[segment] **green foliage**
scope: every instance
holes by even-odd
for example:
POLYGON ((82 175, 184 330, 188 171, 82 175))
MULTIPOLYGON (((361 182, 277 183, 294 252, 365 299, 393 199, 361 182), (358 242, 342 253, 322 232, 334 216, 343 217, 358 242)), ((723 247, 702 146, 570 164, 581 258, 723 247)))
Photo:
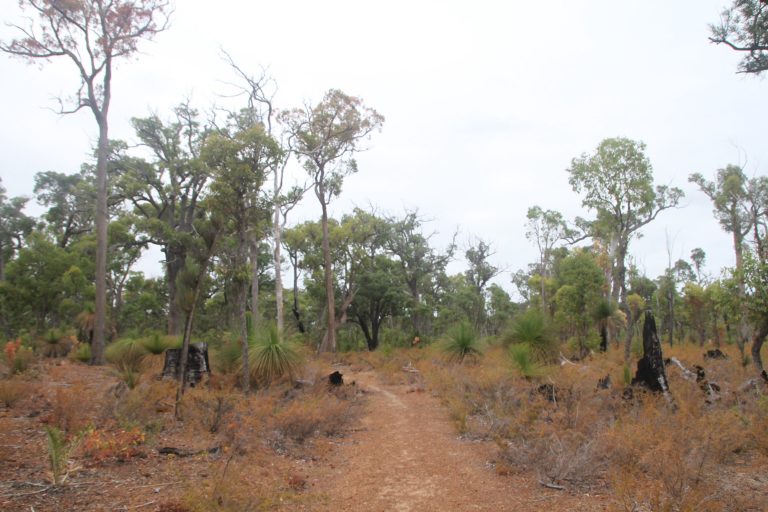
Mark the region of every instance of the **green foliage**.
POLYGON ((91 345, 87 343, 78 343, 76 350, 69 355, 79 362, 86 363, 90 362, 92 355, 91 345))
POLYGON ((114 342, 107 346, 105 352, 105 357, 108 362, 115 365, 119 372, 123 373, 127 371, 138 372, 140 371, 142 363, 147 352, 140 340, 126 338, 114 342))
POLYGON ((271 382, 285 375, 292 377, 297 373, 302 362, 301 356, 297 347, 290 341, 280 339, 276 326, 272 325, 267 329, 257 333, 255 341, 249 350, 249 362, 251 378, 261 385, 269 386, 271 382))
POLYGON ((67 440, 65 433, 56 427, 46 425, 45 429, 47 436, 47 445, 49 462, 53 485, 58 486, 64 484, 69 474, 69 470, 68 466, 72 452, 77 448, 82 438, 82 434, 75 435, 71 440, 67 440))
POLYGON ((739 51, 743 56, 738 66, 738 72, 760 74, 768 69, 768 53, 766 42, 768 38, 768 14, 763 0, 733 0, 731 7, 725 9, 721 15, 719 23, 710 25, 711 35, 710 40, 717 44, 724 44, 730 48, 739 51))
POLYGON ((623 366, 622 377, 623 383, 626 387, 627 386, 631 385, 632 379, 632 373, 630 367, 626 365, 623 366))
POLYGON ((441 346, 442 351, 446 354, 449 362, 461 363, 467 358, 471 358, 475 359, 481 356, 482 354, 478 337, 468 322, 462 322, 452 329, 448 334, 441 346))
POLYGON ((140 344, 143 349, 148 353, 157 355, 163 353, 169 346, 169 340, 166 339, 158 333, 154 333, 148 337, 140 340, 140 344))
POLYGON ((527 344, 532 357, 539 363, 548 364, 555 361, 559 353, 559 343, 553 333, 546 316, 539 309, 530 309, 515 317, 509 330, 503 338, 513 344, 527 344))
POLYGON ((542 375, 544 370, 543 367, 534 355, 530 343, 517 343, 509 346, 509 354, 515 367, 524 378, 529 379, 534 378, 542 375))
POLYGON ((214 363, 218 372, 225 374, 233 374, 238 371, 241 363, 241 354, 242 350, 236 338, 222 342, 216 350, 214 354, 214 363))

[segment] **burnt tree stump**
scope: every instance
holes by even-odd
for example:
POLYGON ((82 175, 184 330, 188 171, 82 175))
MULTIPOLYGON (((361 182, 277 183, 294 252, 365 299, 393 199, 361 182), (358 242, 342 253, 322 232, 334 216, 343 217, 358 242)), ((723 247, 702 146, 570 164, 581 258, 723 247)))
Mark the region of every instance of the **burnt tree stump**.
POLYGON ((343 385, 343 376, 340 372, 336 371, 332 372, 334 373, 329 374, 328 379, 329 377, 329 385, 332 386, 339 386, 343 385))
MULTIPOLYGON (((186 368, 186 380, 192 387, 200 381, 205 373, 211 374, 208 356, 208 347, 207 343, 192 343, 189 347, 186 368)), ((162 379, 180 379, 180 370, 181 348, 176 349, 167 349, 165 352, 165 360, 162 375, 162 379)))
POLYGON ((643 329, 643 346, 644 354, 637 364, 636 374, 632 382, 633 385, 637 384, 642 385, 655 392, 659 392, 668 393, 669 389, 662 352, 661 345, 657 332, 655 320, 652 313, 649 310, 645 315, 645 319, 643 329))

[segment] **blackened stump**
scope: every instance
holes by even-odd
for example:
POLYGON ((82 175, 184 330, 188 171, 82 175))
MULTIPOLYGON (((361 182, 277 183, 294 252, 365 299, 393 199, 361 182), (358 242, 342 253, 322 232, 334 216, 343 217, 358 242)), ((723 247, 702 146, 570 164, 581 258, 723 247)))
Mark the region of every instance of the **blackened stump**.
MULTIPOLYGON (((205 373, 211 374, 208 356, 208 347, 207 343, 192 343, 189 347, 186 369, 186 381, 192 386, 198 383, 202 378, 205 373)), ((162 378, 167 379, 179 379, 180 365, 181 349, 167 349, 165 352, 165 360, 162 374, 162 378)))
POLYGON ((642 358, 638 361, 636 374, 631 384, 639 384, 644 386, 653 391, 667 393, 669 390, 668 381, 665 373, 665 369, 660 340, 659 340, 656 327, 655 320, 651 312, 646 312, 643 330, 643 344, 644 354, 642 358))
POLYGON ((336 371, 332 372, 334 373, 329 374, 329 384, 332 386, 339 386, 343 385, 343 376, 340 372, 336 371))

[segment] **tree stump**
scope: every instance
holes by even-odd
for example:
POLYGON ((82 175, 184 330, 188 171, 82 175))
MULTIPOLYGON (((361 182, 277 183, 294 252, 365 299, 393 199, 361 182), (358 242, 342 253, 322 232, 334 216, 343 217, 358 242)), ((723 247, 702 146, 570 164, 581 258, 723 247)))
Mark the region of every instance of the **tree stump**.
POLYGON ((329 377, 329 385, 332 386, 339 386, 343 385, 343 376, 340 372, 336 371, 332 372, 334 373, 329 374, 328 379, 329 377))
POLYGON ((642 358, 638 361, 636 373, 632 383, 642 385, 655 392, 662 392, 666 394, 669 390, 668 381, 666 376, 661 344, 657 332, 655 320, 652 313, 649 310, 645 315, 645 319, 643 329, 643 346, 644 354, 642 358))
MULTIPOLYGON (((186 379, 190 386, 197 384, 202 378, 204 373, 211 374, 208 356, 208 347, 207 343, 192 343, 189 347, 186 369, 186 379)), ((165 352, 165 360, 162 375, 162 379, 180 379, 180 368, 181 348, 177 349, 167 349, 165 352)))

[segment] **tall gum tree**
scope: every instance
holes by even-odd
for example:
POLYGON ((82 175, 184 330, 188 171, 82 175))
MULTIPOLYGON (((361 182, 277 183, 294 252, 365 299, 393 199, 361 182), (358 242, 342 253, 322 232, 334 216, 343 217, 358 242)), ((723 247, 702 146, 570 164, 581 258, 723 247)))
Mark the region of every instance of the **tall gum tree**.
POLYGON ((640 229, 655 219, 661 211, 677 206, 684 193, 679 188, 663 186, 654 187, 651 163, 644 153, 645 144, 625 138, 611 138, 603 140, 592 154, 584 154, 574 159, 567 171, 570 175, 569 182, 575 192, 583 195, 582 205, 596 212, 598 218, 591 224, 592 236, 605 237, 613 250, 613 266, 611 288, 611 298, 626 310, 626 260, 630 241, 638 234, 640 229))
POLYGON ((92 364, 104 364, 104 352, 106 316, 107 228, 108 221, 107 204, 107 163, 109 155, 108 117, 112 93, 113 66, 115 59, 131 56, 137 51, 139 40, 150 39, 168 26, 171 2, 164 0, 20 0, 21 11, 33 13, 26 19, 26 25, 14 25, 21 36, 8 42, 0 42, 0 51, 19 57, 29 62, 44 61, 60 57, 68 60, 76 69, 80 83, 69 105, 60 99, 60 114, 75 113, 82 109, 90 110, 98 126, 97 166, 96 179, 97 199, 95 209, 97 240, 95 288, 96 292, 92 364))
POLYGON ((723 11, 719 23, 710 25, 711 36, 710 41, 716 44, 722 44, 745 55, 737 67, 740 73, 760 74, 768 69, 768 3, 764 0, 734 0, 731 6, 723 11))
POLYGON ((336 351, 336 319, 332 264, 328 237, 328 207, 332 199, 340 194, 344 178, 358 170, 352 155, 361 149, 361 143, 368 138, 373 131, 380 129, 385 118, 373 109, 364 105, 361 99, 347 95, 339 90, 332 89, 327 92, 321 102, 315 105, 283 112, 280 117, 294 141, 293 150, 300 158, 313 183, 313 188, 322 210, 321 220, 323 235, 322 252, 323 250, 327 311, 327 333, 319 348, 321 352, 336 351))

